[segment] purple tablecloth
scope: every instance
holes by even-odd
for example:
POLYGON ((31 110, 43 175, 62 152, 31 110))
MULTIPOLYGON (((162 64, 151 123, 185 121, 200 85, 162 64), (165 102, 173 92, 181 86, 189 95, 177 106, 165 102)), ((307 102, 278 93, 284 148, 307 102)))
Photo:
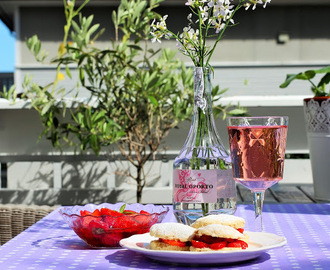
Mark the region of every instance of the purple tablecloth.
MULTIPOLYGON (((0 249, 0 269, 6 269, 31 270, 40 269, 44 270, 63 269, 95 270, 102 269, 169 269, 173 270, 186 268, 193 269, 267 269, 329 269, 330 265, 330 204, 269 204, 264 206, 263 218, 265 231, 286 237, 288 242, 286 246, 264 253, 256 259, 238 264, 225 265, 199 266, 195 265, 163 264, 149 259, 140 254, 124 249, 89 249, 67 225, 56 210, 4 245, 0 249)), ((236 214, 247 219, 247 229, 252 225, 249 221, 254 213, 251 205, 239 205, 236 214)), ((164 221, 175 221, 171 210, 164 221)))

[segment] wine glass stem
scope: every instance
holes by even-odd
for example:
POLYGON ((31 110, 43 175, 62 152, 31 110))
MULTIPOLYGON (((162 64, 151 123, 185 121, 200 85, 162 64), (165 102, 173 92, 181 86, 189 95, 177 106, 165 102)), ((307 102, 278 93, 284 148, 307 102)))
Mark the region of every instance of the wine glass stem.
POLYGON ((262 215, 262 211, 264 198, 264 191, 253 192, 252 190, 253 197, 253 201, 255 212, 255 221, 256 231, 261 232, 263 231, 262 215))

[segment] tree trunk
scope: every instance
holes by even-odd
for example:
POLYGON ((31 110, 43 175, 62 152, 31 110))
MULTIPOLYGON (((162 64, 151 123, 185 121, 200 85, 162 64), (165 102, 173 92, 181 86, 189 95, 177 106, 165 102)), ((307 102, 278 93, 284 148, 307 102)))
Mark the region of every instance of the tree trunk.
POLYGON ((137 203, 141 203, 142 195, 142 191, 144 186, 144 182, 142 178, 142 167, 144 166, 138 166, 137 169, 137 175, 136 179, 137 185, 137 189, 136 193, 137 203))

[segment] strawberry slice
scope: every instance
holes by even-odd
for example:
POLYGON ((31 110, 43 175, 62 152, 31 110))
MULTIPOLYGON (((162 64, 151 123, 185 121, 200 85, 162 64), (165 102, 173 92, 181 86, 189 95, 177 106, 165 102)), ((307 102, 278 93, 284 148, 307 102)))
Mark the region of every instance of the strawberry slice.
POLYGON ((102 237, 105 234, 108 229, 107 224, 106 224, 99 220, 94 220, 90 222, 89 227, 88 227, 91 232, 92 233, 94 237, 98 238, 102 237))
POLYGON ((90 223, 91 222, 95 220, 93 219, 97 218, 90 215, 86 215, 80 218, 80 223, 82 228, 88 228, 90 223))
POLYGON ((101 216, 101 213, 99 209, 97 209, 93 211, 92 215, 95 216, 101 216))
POLYGON ((109 233, 105 234, 101 237, 101 241, 104 246, 111 247, 117 247, 119 246, 119 242, 123 237, 123 235, 119 232, 112 232, 114 233, 109 233))
POLYGON ((244 229, 243 228, 240 228, 236 230, 239 231, 241 233, 245 232, 244 231, 244 229))
POLYGON ((198 248, 208 248, 209 246, 209 245, 203 242, 195 240, 192 240, 191 242, 193 247, 198 248))
POLYGON ((170 245, 175 246, 184 247, 186 246, 186 242, 182 242, 178 240, 171 240, 159 238, 161 239, 159 240, 170 245))
POLYGON ((101 208, 100 211, 100 215, 107 215, 115 217, 119 216, 123 216, 123 213, 121 213, 117 211, 106 208, 101 208))
POLYGON ((81 210, 80 212, 81 216, 92 215, 92 213, 90 211, 86 210, 81 210))
POLYGON ((216 243, 224 240, 223 239, 223 238, 214 237, 206 235, 203 235, 195 239, 196 240, 201 241, 205 243, 210 244, 216 243))
POLYGON ((218 250, 223 248, 227 246, 227 242, 226 241, 223 241, 215 243, 209 245, 210 248, 214 250, 218 250))
POLYGON ((142 210, 141 209, 140 214, 146 215, 150 215, 150 213, 146 211, 142 210))
POLYGON ((234 242, 230 243, 227 244, 227 247, 237 248, 241 248, 244 249, 248 248, 248 244, 245 242, 241 240, 235 240, 234 242))
POLYGON ((137 215, 135 218, 138 227, 149 227, 155 223, 157 222, 157 216, 152 214, 148 214, 150 213, 146 214, 137 215))
POLYGON ((94 236, 90 230, 88 229, 90 228, 75 228, 74 230, 76 234, 88 244, 95 247, 99 246, 99 239, 94 237, 94 236))
POLYGON ((124 216, 117 217, 113 226, 115 228, 120 228, 124 229, 129 228, 136 228, 138 224, 137 223, 134 218, 128 215, 122 215, 124 216))
POLYGON ((237 240, 235 239, 226 238, 225 241, 229 243, 231 243, 237 240))

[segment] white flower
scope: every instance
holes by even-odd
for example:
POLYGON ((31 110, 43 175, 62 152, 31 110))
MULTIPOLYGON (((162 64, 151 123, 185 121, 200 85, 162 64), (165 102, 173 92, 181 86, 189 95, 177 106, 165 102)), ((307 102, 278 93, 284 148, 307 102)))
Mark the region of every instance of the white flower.
POLYGON ((210 9, 206 6, 204 6, 204 8, 200 6, 199 7, 199 8, 201 12, 202 21, 205 22, 203 21, 207 20, 208 16, 208 9, 210 9))
POLYGON ((252 5, 252 10, 255 10, 258 3, 259 4, 263 4, 264 9, 265 8, 268 2, 269 3, 272 1, 270 0, 249 0, 249 3, 245 3, 244 6, 246 7, 245 10, 248 10, 251 5, 252 5))
POLYGON ((210 7, 214 7, 212 6, 216 5, 217 0, 210 0, 208 3, 209 8, 210 7))
POLYGON ((168 32, 166 33, 165 33, 164 37, 165 35, 165 39, 169 40, 170 39, 173 37, 173 34, 168 32))
POLYGON ((223 17, 226 15, 225 7, 222 5, 218 5, 218 4, 214 6, 214 16, 218 18, 223 17))
POLYGON ((191 24, 192 22, 192 16, 193 16, 191 12, 187 17, 187 19, 191 24))
POLYGON ((264 4, 263 7, 266 8, 266 5, 272 1, 270 0, 263 0, 264 4))
POLYGON ((212 22, 213 28, 214 26, 215 31, 217 34, 225 27, 225 23, 221 23, 221 20, 213 20, 212 22))
POLYGON ((185 4, 185 5, 190 6, 194 5, 195 1, 196 0, 188 0, 185 4))
POLYGON ((168 16, 169 15, 165 15, 165 17, 164 15, 158 24, 157 22, 157 28, 162 31, 165 31, 167 28, 166 24, 166 20, 168 16))
POLYGON ((188 26, 184 28, 182 33, 176 34, 167 29, 166 21, 167 15, 163 17, 157 22, 154 20, 151 25, 152 42, 161 42, 160 39, 163 38, 168 39, 175 38, 177 42, 177 46, 182 53, 189 56, 196 66, 201 66, 208 65, 216 46, 222 37, 222 34, 229 24, 234 24, 233 16, 236 11, 242 7, 255 9, 257 5, 262 4, 264 8, 271 0, 206 0, 186 0, 185 4, 192 12, 187 16, 188 26), (209 37, 217 35, 216 41, 210 48, 204 41, 209 37), (207 31, 213 29, 216 34, 211 34, 207 31), (200 42, 204 42, 201 45, 200 42))
POLYGON ((154 31, 158 29, 157 28, 155 24, 156 20, 154 19, 151 24, 151 26, 154 31))
POLYGON ((152 37, 151 42, 154 43, 157 41, 157 42, 161 43, 161 39, 163 36, 163 34, 159 31, 155 32, 151 32, 152 37))

